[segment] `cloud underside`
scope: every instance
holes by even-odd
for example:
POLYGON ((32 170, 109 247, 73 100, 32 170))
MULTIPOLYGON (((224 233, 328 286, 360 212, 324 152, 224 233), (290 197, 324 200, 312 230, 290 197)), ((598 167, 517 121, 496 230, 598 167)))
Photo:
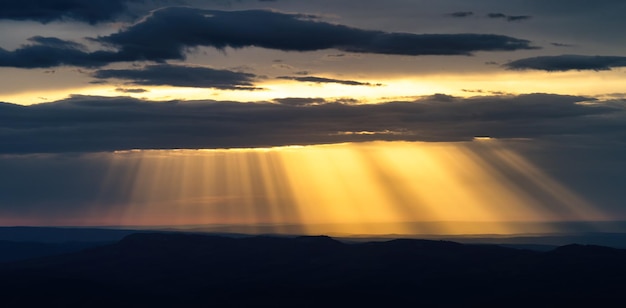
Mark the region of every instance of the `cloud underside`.
POLYGON ((506 68, 514 70, 532 70, 555 71, 584 70, 588 70, 601 71, 619 67, 626 67, 626 57, 616 56, 596 56, 574 55, 561 55, 557 56, 545 56, 526 58, 518 60, 505 64, 506 68))
POLYGON ((153 102, 123 97, 114 98, 79 96, 56 102, 27 106, 0 103, 0 153, 78 152, 144 149, 250 147, 380 140, 445 141, 471 140, 475 136, 488 136, 504 138, 538 138, 544 136, 564 135, 613 136, 625 131, 623 104, 578 104, 588 98, 543 94, 516 96, 490 96, 464 99, 442 95, 433 96, 410 102, 391 102, 373 105, 364 105, 325 101, 318 98, 293 98, 255 103, 220 102, 216 101, 153 102))
POLYGON ((170 86, 183 87, 213 88, 227 90, 250 90, 257 89, 253 85, 256 75, 248 73, 237 72, 228 70, 221 70, 204 67, 196 67, 177 65, 160 64, 158 65, 150 65, 140 69, 114 69, 98 70, 93 73, 93 77, 101 80, 110 79, 118 79, 127 81, 127 83, 135 85, 156 86, 166 85, 170 86))
POLYGON ((428 34, 394 33, 360 29, 318 21, 313 15, 290 14, 261 10, 239 11, 219 11, 176 7, 157 10, 140 22, 111 35, 90 39, 108 48, 91 52, 77 43, 56 38, 34 37, 30 43, 12 51, 0 49, 0 66, 28 68, 41 68, 59 66, 100 67, 114 62, 137 61, 151 61, 162 62, 175 59, 184 59, 190 48, 201 47, 213 47, 218 49, 256 47, 286 51, 308 51, 335 49, 347 52, 414 56, 425 55, 469 55, 481 51, 510 51, 535 48, 526 40, 501 35, 485 34, 428 34))

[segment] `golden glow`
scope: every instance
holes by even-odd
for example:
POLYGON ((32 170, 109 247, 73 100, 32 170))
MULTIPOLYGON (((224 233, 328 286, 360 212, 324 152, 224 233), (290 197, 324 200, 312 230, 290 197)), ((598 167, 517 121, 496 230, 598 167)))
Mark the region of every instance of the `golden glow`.
MULTIPOLYGON (((89 85, 79 88, 64 88, 41 90, 26 90, 14 93, 6 93, 1 96, 0 100, 25 105, 63 99, 71 94, 109 96, 126 96, 157 101, 178 100, 219 100, 249 102, 262 101, 270 101, 276 98, 295 97, 317 97, 331 100, 342 99, 355 99, 363 103, 376 103, 395 100, 411 100, 422 96, 440 93, 462 97, 501 94, 548 93, 571 95, 604 95, 608 93, 623 93, 623 79, 624 69, 604 72, 531 72, 503 71, 475 74, 433 74, 397 77, 398 76, 384 77, 354 78, 354 80, 374 84, 381 83, 381 86, 354 86, 330 83, 314 83, 271 79, 257 83, 258 90, 225 90, 201 88, 192 88, 161 86, 125 86, 125 88, 140 88, 148 91, 140 93, 126 93, 118 91, 119 85, 89 85)), ((352 80, 345 76, 322 76, 329 78, 352 80)))
MULTIPOLYGON (((111 155, 109 172, 103 181, 102 194, 94 201, 92 215, 84 221, 108 225, 196 225, 250 232, 350 234, 414 234, 511 233, 530 232, 514 222, 539 222, 605 219, 602 214, 594 211, 591 205, 495 139, 488 142, 443 143, 385 142, 236 150, 154 150, 117 152, 111 155), (99 200, 107 200, 117 205, 98 204, 99 200)), ((559 231, 548 228, 541 232, 559 231)))

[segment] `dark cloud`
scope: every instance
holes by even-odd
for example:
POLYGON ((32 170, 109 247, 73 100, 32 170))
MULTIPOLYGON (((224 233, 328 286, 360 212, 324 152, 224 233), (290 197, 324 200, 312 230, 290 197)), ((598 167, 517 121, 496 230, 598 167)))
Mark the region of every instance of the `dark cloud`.
POLYGON ((253 85, 256 75, 248 73, 237 72, 228 70, 221 70, 204 67, 197 67, 163 64, 157 65, 150 65, 140 69, 107 69, 95 71, 92 76, 99 79, 109 79, 113 78, 117 79, 128 80, 130 84, 143 85, 165 85, 183 87, 214 88, 221 89, 240 89, 247 90, 256 89, 253 85))
POLYGON ((488 18, 497 19, 503 19, 510 22, 517 21, 522 21, 527 20, 532 18, 532 16, 526 15, 508 15, 501 13, 488 13, 487 16, 488 18))
POLYGON ((617 67, 626 67, 626 57, 616 56, 596 56, 574 55, 560 55, 558 56, 545 56, 526 58, 510 62, 504 65, 509 69, 516 70, 531 70, 557 71, 580 70, 593 70, 595 71, 610 70, 617 67))
POLYGON ((169 8, 156 11, 143 21, 119 32, 108 36, 98 38, 99 41, 119 48, 120 57, 128 59, 162 61, 170 59, 184 59, 184 53, 189 47, 208 46, 219 48, 233 47, 231 48, 258 47, 288 51, 312 51, 332 48, 350 52, 404 55, 468 55, 478 51, 508 51, 533 48, 529 41, 500 35, 484 34, 427 34, 393 33, 360 29, 318 21, 307 15, 282 13, 262 10, 238 11, 219 11, 188 8, 169 8))
POLYGON ((474 13, 470 11, 458 11, 460 12, 456 12, 448 14, 447 16, 458 18, 462 18, 467 17, 474 15, 474 13))
POLYGON ((507 15, 506 15, 502 13, 489 13, 488 12, 487 17, 492 18, 507 18, 507 15))
POLYGON ((278 98, 273 100, 274 102, 285 105, 296 106, 305 106, 318 105, 328 103, 324 98, 306 98, 294 97, 291 97, 287 98, 278 98))
POLYGON ((74 20, 93 24, 105 21, 111 21, 127 10, 127 4, 134 2, 143 2, 143 0, 4 0, 0 2, 0 19, 21 20, 31 20, 46 23, 57 20, 74 20))
POLYGON ((293 80, 301 82, 324 83, 335 83, 344 85, 359 86, 380 86, 383 85, 379 83, 375 84, 350 80, 344 80, 328 78, 312 76, 298 77, 300 76, 280 76, 279 79, 293 80))
POLYGON ((31 43, 12 51, 0 49, 0 66, 24 68, 46 68, 58 66, 100 67, 114 62, 183 60, 191 49, 203 46, 221 49, 228 47, 236 48, 257 47, 287 51, 310 51, 326 49, 337 49, 350 52, 398 55, 468 55, 480 51, 510 51, 535 48, 526 40, 501 35, 485 34, 425 34, 393 33, 360 29, 317 21, 312 15, 290 14, 262 10, 242 11, 219 11, 177 7, 157 10, 140 22, 111 35, 90 40, 106 45, 108 49, 91 52, 78 43, 50 37, 34 37, 30 39, 31 43))
POLYGON ((247 103, 208 101, 185 101, 155 102, 122 97, 115 98, 79 96, 56 102, 27 106, 0 104, 0 153, 79 152, 143 149, 248 147, 378 140, 454 141, 470 140, 475 136, 489 136, 503 138, 537 138, 549 136, 589 136, 607 138, 625 138, 626 127, 624 104, 579 104, 590 99, 583 97, 540 94, 514 96, 485 96, 466 99, 444 95, 425 97, 416 101, 401 101, 378 104, 363 104, 328 102, 318 98, 285 98, 270 102, 247 103), (348 134, 344 132, 395 132, 392 134, 348 134))
POLYGON ((479 89, 462 89, 461 91, 468 93, 483 93, 486 91, 479 89))
POLYGON ((29 39, 31 43, 22 46, 14 51, 10 51, 0 48, 0 66, 6 67, 29 68, 46 68, 60 66, 96 67, 105 65, 118 59, 114 52, 104 51, 99 51, 91 53, 86 50, 86 47, 75 42, 63 40, 57 38, 36 36, 29 39))
POLYGON ((560 47, 574 47, 575 45, 563 43, 553 42, 549 44, 553 45, 551 46, 560 47))
POLYGON ((526 15, 518 15, 514 16, 507 16, 507 21, 522 21, 527 20, 532 18, 532 16, 526 15))

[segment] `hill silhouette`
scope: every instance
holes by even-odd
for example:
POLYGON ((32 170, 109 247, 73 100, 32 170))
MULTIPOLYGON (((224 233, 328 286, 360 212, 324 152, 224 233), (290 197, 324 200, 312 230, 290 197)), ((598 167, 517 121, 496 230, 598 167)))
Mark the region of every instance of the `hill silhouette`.
POLYGON ((107 242, 76 242, 54 243, 6 241, 0 240, 0 263, 5 262, 21 260, 67 253, 79 251, 89 247, 99 246, 109 243, 107 242))
POLYGON ((8 306, 121 307, 139 306, 146 307, 303 307, 338 306, 361 307, 420 305, 428 307, 550 307, 572 305, 614 306, 626 301, 626 250, 598 246, 568 245, 546 252, 531 251, 490 245, 469 245, 446 241, 403 239, 386 241, 347 244, 325 236, 283 237, 258 236, 237 238, 179 233, 138 233, 127 236, 118 242, 73 253, 0 265, 0 289, 8 306))

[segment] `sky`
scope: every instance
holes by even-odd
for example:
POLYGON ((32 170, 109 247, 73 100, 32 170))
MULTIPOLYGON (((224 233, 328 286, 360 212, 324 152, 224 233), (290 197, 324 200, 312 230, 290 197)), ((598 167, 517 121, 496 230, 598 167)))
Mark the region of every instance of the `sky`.
POLYGON ((217 226, 249 231, 270 226, 272 232, 373 234, 466 233, 526 233, 561 232, 565 222, 585 222, 587 230, 600 230, 612 221, 626 220, 623 188, 626 183, 626 43, 621 30, 626 28, 625 1, 455 0, 314 0, 50 0, 23 0, 0 2, 0 202, 0 225, 105 226, 217 226))

